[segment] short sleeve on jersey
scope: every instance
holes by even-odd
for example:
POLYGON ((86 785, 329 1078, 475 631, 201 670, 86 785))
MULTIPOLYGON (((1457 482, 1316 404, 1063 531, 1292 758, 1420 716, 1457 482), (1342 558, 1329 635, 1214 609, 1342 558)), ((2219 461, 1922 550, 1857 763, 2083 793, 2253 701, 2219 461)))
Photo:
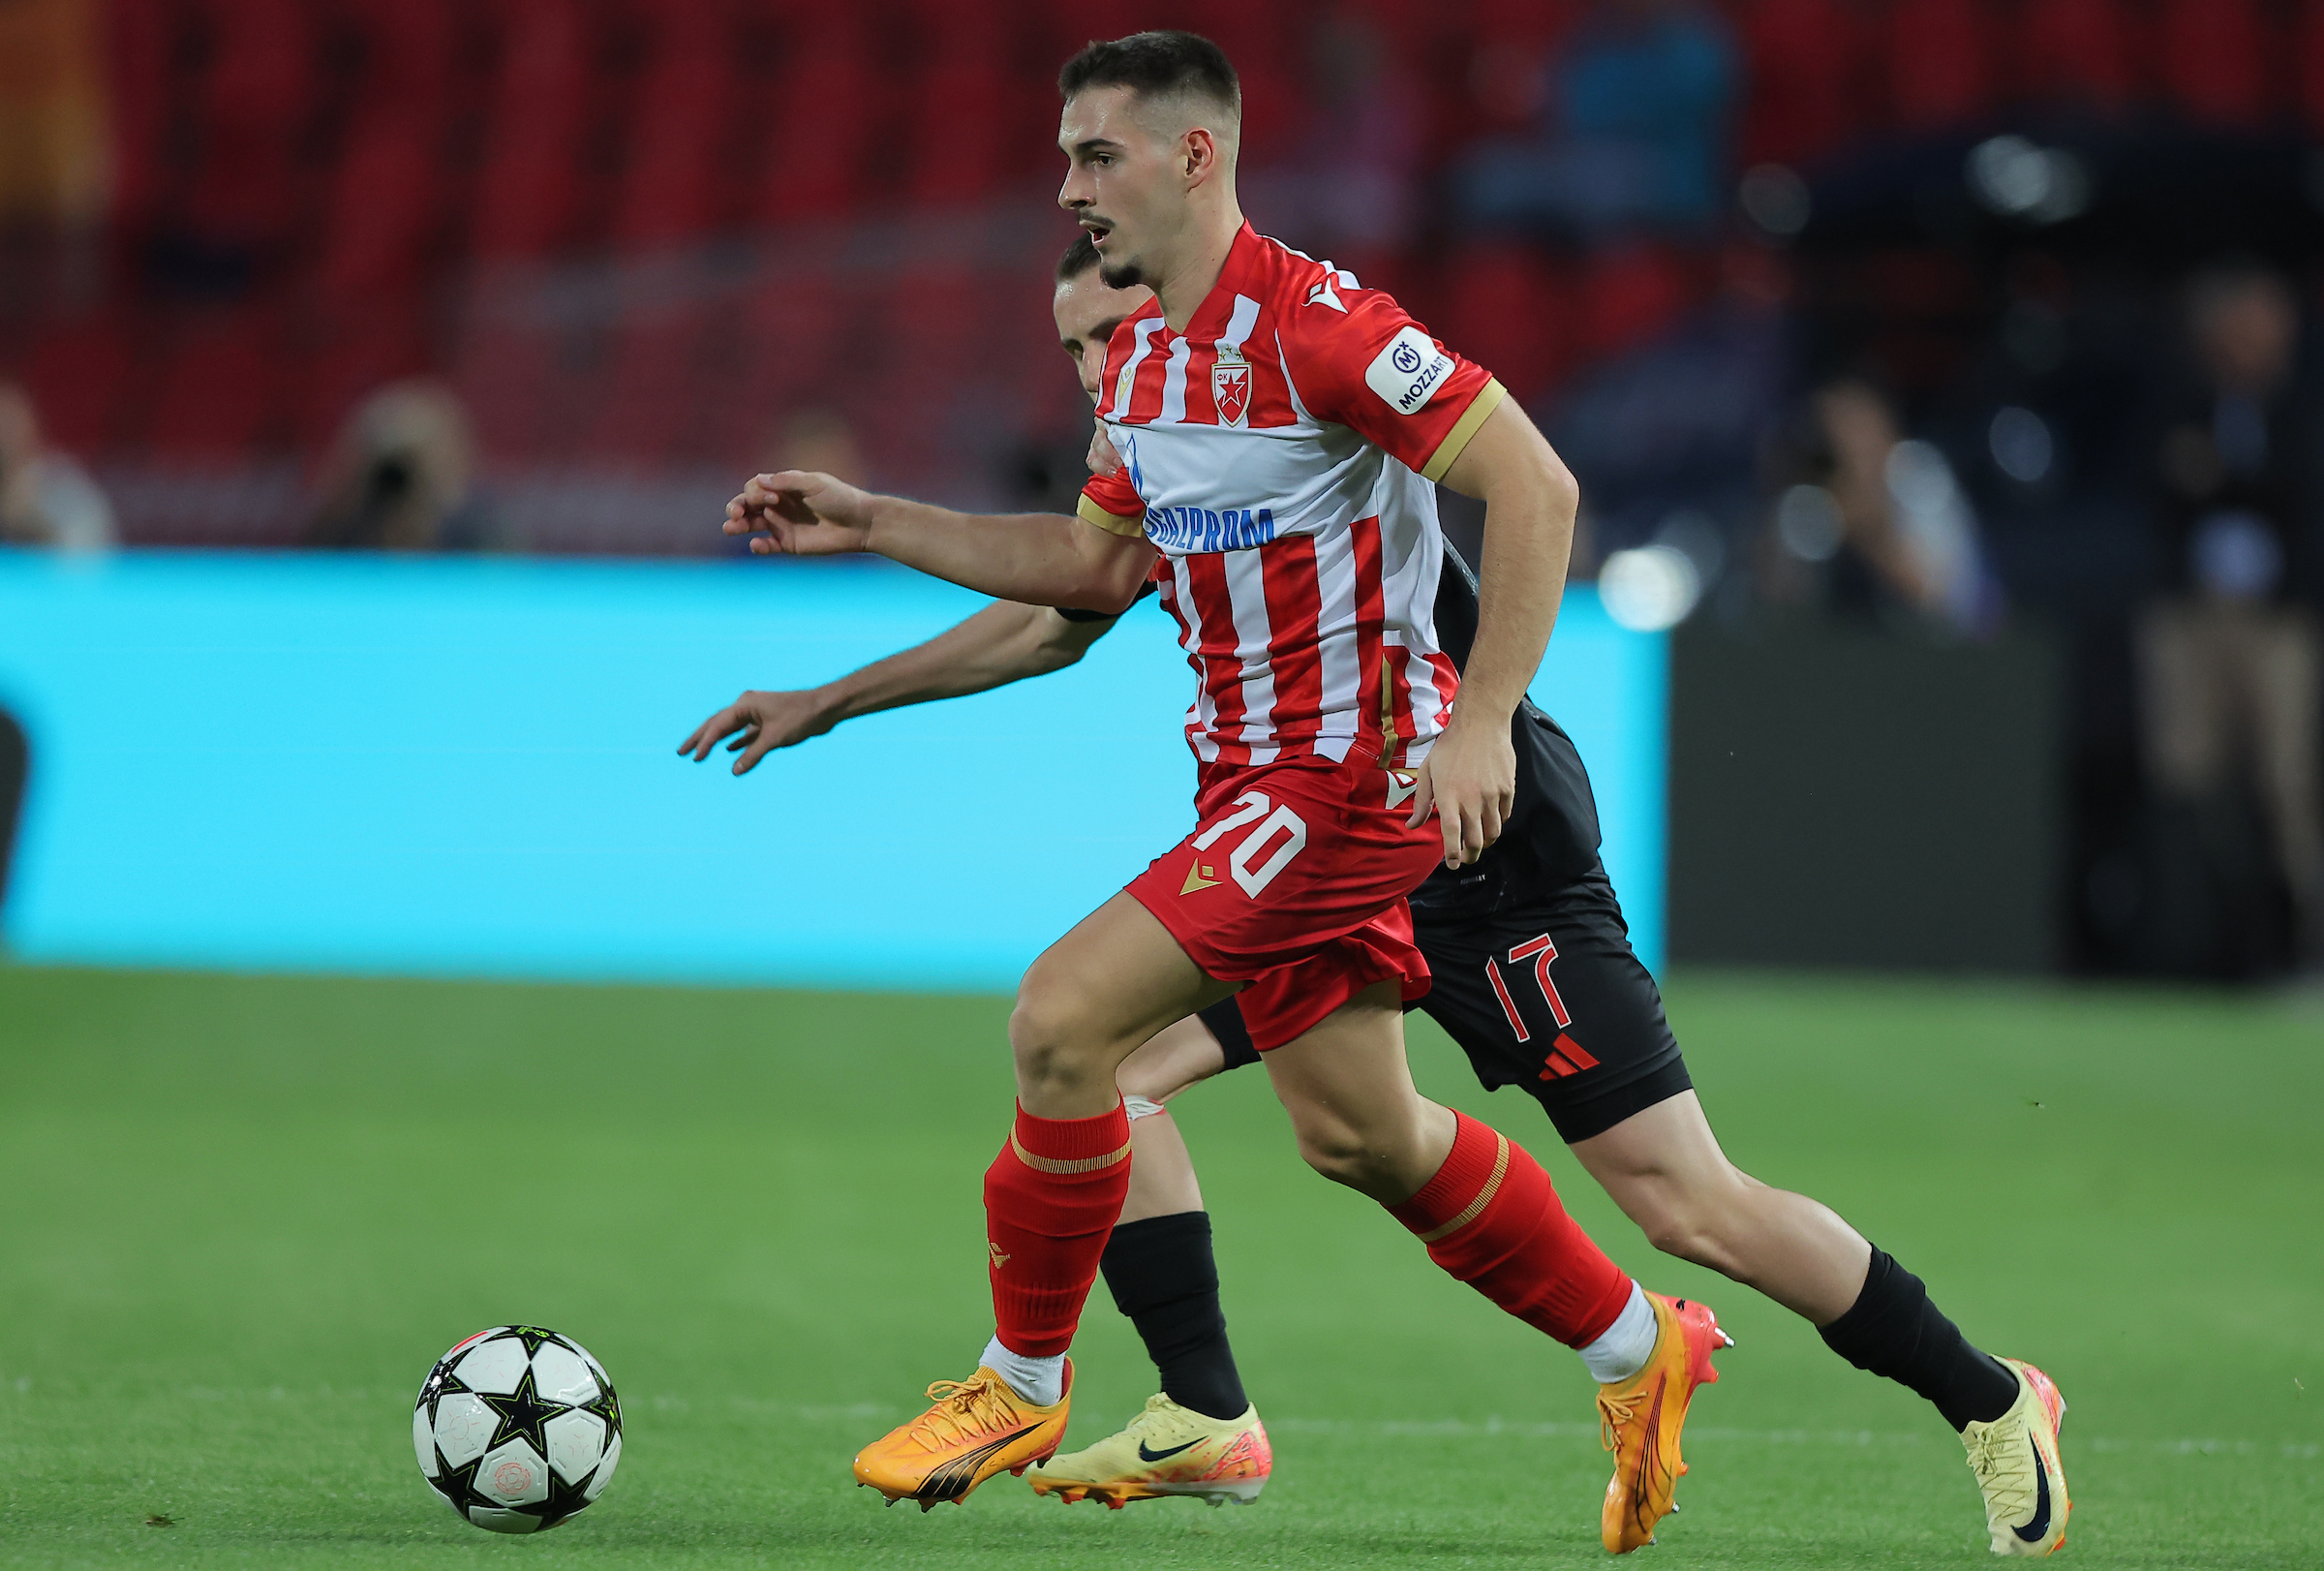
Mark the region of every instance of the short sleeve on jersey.
POLYGON ((1144 538, 1145 506, 1124 471, 1108 475, 1092 475, 1085 486, 1077 508, 1078 515, 1085 521, 1116 535, 1133 538, 1144 538))
POLYGON ((1387 294, 1366 290, 1324 288, 1295 308, 1293 329, 1283 335, 1291 373, 1302 399, 1316 416, 1348 426, 1429 480, 1440 479, 1505 397, 1504 386, 1483 368, 1443 346, 1387 294))

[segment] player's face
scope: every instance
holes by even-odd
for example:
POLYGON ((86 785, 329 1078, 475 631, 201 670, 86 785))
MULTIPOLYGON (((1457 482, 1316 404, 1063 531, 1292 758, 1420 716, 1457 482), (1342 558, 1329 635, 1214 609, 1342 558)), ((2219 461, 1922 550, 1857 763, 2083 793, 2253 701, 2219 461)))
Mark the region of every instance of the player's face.
POLYGON ((1107 285, 1094 268, 1057 284, 1052 305, 1062 348, 1074 361, 1083 389, 1094 403, 1099 397, 1108 346, 1115 329, 1130 315, 1142 308, 1153 295, 1142 285, 1119 290, 1107 285))
POLYGON ((1159 275, 1158 257, 1187 221, 1187 190, 1177 139, 1166 139, 1136 117, 1137 98, 1129 87, 1087 88, 1065 103, 1058 140, 1070 167, 1057 200, 1090 234, 1101 259, 1100 273, 1115 290, 1153 282, 1159 275))

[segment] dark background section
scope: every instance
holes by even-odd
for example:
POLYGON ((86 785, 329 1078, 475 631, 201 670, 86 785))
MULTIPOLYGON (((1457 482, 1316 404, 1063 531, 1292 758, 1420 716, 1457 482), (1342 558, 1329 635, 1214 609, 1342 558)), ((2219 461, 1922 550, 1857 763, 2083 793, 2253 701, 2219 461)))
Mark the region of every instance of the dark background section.
POLYGON ((1669 948, 1674 962, 2017 971, 2052 969, 2061 961, 2064 850, 2063 662, 2046 638, 2021 632, 1979 646, 1801 620, 1732 629, 1697 621, 1673 634, 1669 948))
POLYGON ((7 711, 0 709, 0 909, 5 907, 14 839, 27 773, 28 746, 22 729, 7 711))

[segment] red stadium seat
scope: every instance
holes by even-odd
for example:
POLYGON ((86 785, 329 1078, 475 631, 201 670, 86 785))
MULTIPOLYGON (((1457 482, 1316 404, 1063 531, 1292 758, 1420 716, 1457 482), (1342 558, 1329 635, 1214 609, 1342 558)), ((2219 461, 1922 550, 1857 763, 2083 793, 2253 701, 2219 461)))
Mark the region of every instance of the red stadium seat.
POLYGON ((1673 326, 1696 300, 1696 284, 1685 260, 1667 246, 1641 244, 1595 254, 1588 260, 1579 285, 1578 350, 1592 358, 1609 357, 1652 340, 1673 326))
POLYGON ((339 9, 362 41, 362 66, 358 96, 365 108, 442 109, 453 94, 461 46, 460 15, 452 0, 338 0, 339 9))
POLYGON ((1446 299, 1429 326, 1439 339, 1486 364, 1521 401, 1536 399, 1560 380, 1570 358, 1574 297, 1572 281, 1534 248, 1514 244, 1489 244, 1467 248, 1452 259, 1446 282, 1446 299))
POLYGON ((2158 74, 2168 102, 2190 120, 2207 125, 2252 126, 2264 120, 2274 104, 2268 60, 2279 45, 2273 28, 2251 0, 2160 0, 2156 16, 2158 74))
POLYGON ((1741 32, 1748 62, 1748 101, 1744 111, 1741 149, 1745 165, 1766 162, 1803 163, 1831 150, 1860 127, 1863 117, 1863 70, 1867 42, 1856 11, 1838 0, 1756 0, 1741 14, 1741 32))
POLYGON ((941 64, 911 82, 906 93, 914 108, 906 139, 911 163, 905 194, 917 202, 971 201, 991 192, 1006 169, 1024 167, 1033 127, 1016 108, 1025 103, 1023 88, 1009 77, 998 59, 972 59, 941 64))
POLYGON ((776 224, 846 212, 867 200, 876 141, 884 128, 894 72, 876 58, 865 15, 854 8, 834 8, 804 23, 785 43, 773 79, 755 85, 753 120, 765 126, 761 173, 749 222, 776 224))
POLYGON ((262 447, 280 445, 276 422, 281 410, 279 333, 271 313, 259 310, 237 310, 199 317, 179 325, 156 377, 141 445, 146 450, 166 457, 227 461, 244 460, 262 447))
POLYGON ((658 76, 657 85, 691 89, 688 101, 658 109, 652 101, 639 105, 611 225, 614 239, 627 245, 664 244, 708 232, 728 220, 725 156, 729 143, 728 89, 732 74, 722 68, 658 76))
POLYGON ((110 312, 54 326, 36 339, 20 374, 50 441, 79 455, 90 456, 112 447, 119 438, 124 396, 133 385, 147 338, 125 314, 110 312))
POLYGON ((2142 88, 2143 20, 2121 0, 2028 0, 2020 21, 2018 86, 2028 97, 2040 101, 2072 103, 2107 111, 2120 111, 2132 103, 2142 88))
POLYGON ((535 256, 568 240, 578 221, 583 198, 581 157, 591 110, 592 66, 588 16, 579 0, 509 0, 499 77, 492 89, 491 122, 476 186, 472 244, 480 257, 535 256))
POLYGON ((328 296, 352 300, 380 293, 407 292, 417 285, 443 214, 443 173, 440 163, 440 128, 433 115, 407 112, 378 117, 359 127, 340 154, 326 209, 324 249, 319 264, 319 282, 328 296))
POLYGON ((112 220, 116 226, 134 232, 141 231, 160 200, 165 178, 164 143, 169 127, 173 80, 171 56, 185 10, 178 0, 116 0, 107 9, 107 109, 110 118, 113 170, 112 220))
POLYGON ((188 200, 195 228, 214 236, 241 241, 271 241, 293 230, 301 198, 298 154, 318 104, 318 45, 315 10, 299 0, 205 0, 199 11, 209 36, 208 66, 197 94, 199 164, 188 200))
POLYGON ((1991 110, 1998 96, 1993 55, 1993 22, 1982 0, 1895 0, 1888 17, 1888 95, 1897 124, 1909 130, 1938 129, 1974 122, 1991 110))
POLYGON ((2311 137, 2324 136, 2324 0, 2303 0, 2298 11, 2291 49, 2300 121, 2311 137))
POLYGON ((719 0, 666 1, 650 9, 656 30, 653 54, 627 114, 627 155, 610 227, 616 241, 629 246, 664 244, 706 232, 730 221, 728 165, 738 83, 734 46, 719 0))

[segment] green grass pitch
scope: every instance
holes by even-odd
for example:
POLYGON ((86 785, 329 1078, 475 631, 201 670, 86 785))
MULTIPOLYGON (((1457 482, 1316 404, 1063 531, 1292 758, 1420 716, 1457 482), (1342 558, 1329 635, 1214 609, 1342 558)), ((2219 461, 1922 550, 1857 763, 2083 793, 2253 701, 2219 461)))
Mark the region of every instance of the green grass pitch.
MULTIPOLYGON (((1378 1209, 1307 1174, 1260 1073, 1227 1077, 1179 1104, 1216 1223, 1228 1311, 1247 1379, 1277 1443, 1277 1475, 1256 1508, 1059 1506, 1003 1476, 961 1508, 884 1511, 847 1476, 852 1448, 901 1417, 929 1379, 965 1374, 988 1332, 977 1177, 1004 1133, 1010 1093, 998 1000, 0 970, 0 1563, 305 1566, 1591 1566, 1605 1465, 1579 1363, 1442 1277, 1378 1209), (549 1536, 501 1540, 458 1523, 421 1485, 408 1445, 410 1400, 434 1357, 474 1329, 512 1319, 563 1328, 607 1362, 628 1412, 623 1472, 598 1506, 549 1536)), ((2324 1016, 2297 1003, 2181 993, 1682 975, 1670 1007, 1715 1124, 1747 1169, 1826 1199, 1919 1273, 1976 1340, 2045 1364, 2069 1398, 2070 1566, 2324 1566, 2324 1016)), ((1694 1410, 1682 1507, 1647 1556, 1663 1568, 1983 1564, 1980 1510, 1957 1443, 1918 1401, 1832 1360, 1807 1327, 1749 1292, 1654 1254, 1561 1151, 1529 1099, 1483 1096, 1434 1027, 1416 1022, 1412 1049, 1422 1087, 1525 1139, 1608 1250, 1650 1284, 1709 1300, 1740 1341, 1694 1410)), ((1149 1393, 1150 1371, 1100 1287, 1087 1319, 1072 1444, 1110 1430, 1149 1393)))

